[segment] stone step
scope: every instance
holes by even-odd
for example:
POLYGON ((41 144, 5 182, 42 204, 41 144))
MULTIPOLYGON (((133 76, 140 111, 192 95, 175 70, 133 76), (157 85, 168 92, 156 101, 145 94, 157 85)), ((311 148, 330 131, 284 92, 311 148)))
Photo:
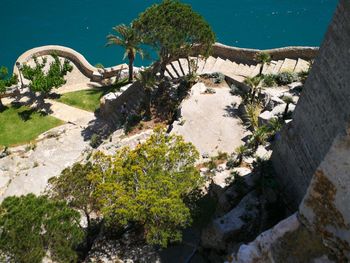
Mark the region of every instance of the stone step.
POLYGON ((239 64, 235 62, 231 61, 232 65, 232 73, 233 71, 235 75, 236 74, 237 76, 239 69, 239 64))
POLYGON ((170 63, 170 65, 175 73, 177 77, 181 77, 183 76, 179 65, 177 61, 174 61, 170 63))
POLYGON ((277 63, 274 68, 272 74, 278 74, 283 64, 284 60, 278 60, 277 63))
POLYGON ((171 78, 176 78, 177 76, 172 67, 170 67, 172 66, 168 64, 166 67, 166 69, 167 69, 169 74, 171 78))
POLYGON ((258 75, 259 75, 262 64, 259 64, 255 65, 255 66, 250 75, 250 77, 254 77, 258 75))
POLYGON ((271 63, 266 63, 264 66, 263 70, 263 74, 273 74, 273 71, 278 62, 273 60, 274 61, 269 62, 271 63))
POLYGON ((294 69, 294 72, 299 73, 299 72, 308 71, 310 66, 310 63, 307 61, 299 58, 294 69))
POLYGON ((203 73, 209 73, 213 72, 211 71, 214 65, 215 65, 216 60, 217 59, 211 56, 206 60, 206 61, 205 65, 203 69, 203 73))
POLYGON ((185 73, 186 76, 189 72, 189 70, 187 58, 181 58, 180 61, 183 69, 185 73))
POLYGON ((235 74, 245 77, 249 76, 250 70, 250 66, 246 64, 241 63, 241 65, 240 63, 237 69, 237 73, 235 74))
POLYGON ((202 58, 201 57, 198 61, 198 67, 197 72, 198 74, 202 74, 204 66, 205 66, 206 61, 202 58))
POLYGON ((226 60, 224 60, 219 57, 216 59, 216 61, 212 69, 212 72, 221 72, 221 68, 223 65, 225 61, 226 60))
POLYGON ((226 59, 221 65, 218 71, 226 75, 226 74, 230 73, 234 74, 234 65, 230 60, 226 59))
POLYGON ((186 75, 185 71, 184 70, 180 60, 181 58, 177 60, 177 62, 179 65, 181 72, 182 75, 186 75))
POLYGON ((255 69, 256 65, 250 65, 250 67, 248 68, 250 68, 248 77, 250 77, 255 69))
POLYGON ((287 72, 285 71, 293 72, 296 65, 297 61, 293 59, 290 59, 286 58, 283 63, 281 67, 279 72, 287 72))

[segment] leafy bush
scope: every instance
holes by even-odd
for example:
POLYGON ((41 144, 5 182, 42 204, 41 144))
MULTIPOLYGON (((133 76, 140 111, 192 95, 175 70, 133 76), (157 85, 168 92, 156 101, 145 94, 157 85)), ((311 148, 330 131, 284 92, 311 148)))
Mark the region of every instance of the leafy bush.
POLYGON ((135 149, 123 148, 113 156, 106 156, 100 153, 95 156, 95 164, 94 171, 89 177, 96 186, 95 194, 106 222, 115 223, 121 226, 125 226, 132 221, 143 228, 146 241, 151 244, 156 244, 166 247, 170 241, 180 241, 182 237, 182 229, 190 225, 191 221, 191 215, 190 210, 184 199, 194 191, 203 188, 204 181, 199 172, 194 165, 200 155, 191 143, 186 143, 181 136, 169 135, 158 127, 145 143, 138 145, 135 149))
POLYGON ((50 65, 49 69, 46 74, 43 69, 47 63, 47 59, 43 58, 41 64, 36 57, 33 57, 35 64, 34 68, 28 65, 23 65, 22 71, 23 77, 31 81, 29 87, 32 91, 36 91, 46 93, 50 92, 53 88, 57 88, 65 84, 66 82, 64 78, 65 75, 73 70, 73 67, 67 59, 64 60, 63 64, 61 64, 60 60, 56 53, 54 53, 51 55, 54 60, 50 65))
POLYGON ((233 83, 230 87, 230 93, 233 95, 238 96, 242 96, 244 92, 242 92, 242 90, 235 85, 233 83))
POLYGON ((49 249, 51 258, 54 262, 77 262, 77 253, 74 251, 81 242, 84 236, 83 232, 79 225, 80 218, 80 214, 72 209, 68 208, 65 202, 53 201, 43 196, 37 197, 31 193, 27 195, 19 197, 8 197, 0 204, 0 255, 4 255, 9 260, 5 262, 24 262, 37 263, 41 262, 49 249))
POLYGON ((225 81, 225 75, 219 72, 215 72, 213 73, 208 73, 201 75, 205 78, 210 79, 212 80, 214 84, 219 84, 225 81))
POLYGON ((266 87, 273 87, 277 85, 276 80, 276 75, 272 74, 268 74, 263 76, 263 86, 266 87))
POLYGON ((296 73, 288 72, 283 72, 276 75, 276 79, 275 79, 278 85, 286 85, 294 82, 299 80, 298 75, 296 73))
POLYGON ((90 141, 90 146, 93 148, 97 148, 102 142, 101 137, 97 134, 95 133, 91 136, 90 141))

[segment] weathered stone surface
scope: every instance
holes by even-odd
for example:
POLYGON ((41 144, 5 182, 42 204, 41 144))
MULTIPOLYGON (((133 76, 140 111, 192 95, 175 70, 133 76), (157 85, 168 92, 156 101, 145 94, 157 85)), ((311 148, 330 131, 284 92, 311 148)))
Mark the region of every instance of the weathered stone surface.
POLYGON ((350 1, 341 0, 321 48, 318 56, 313 66, 309 77, 304 87, 303 92, 293 115, 293 121, 284 128, 281 133, 281 139, 276 144, 272 158, 278 177, 288 201, 296 208, 301 201, 306 192, 306 190, 315 171, 327 153, 335 137, 340 133, 344 134, 347 127, 347 122, 350 118, 350 90, 349 86, 350 80, 350 76, 349 72, 350 66, 350 1))
POLYGON ((239 249, 237 253, 232 255, 229 262, 234 263, 251 263, 260 262, 264 263, 283 262, 289 263, 300 262, 332 262, 325 255, 328 251, 322 244, 320 238, 316 235, 308 231, 299 221, 297 213, 296 213, 282 221, 272 228, 262 233, 252 242, 247 245, 242 245, 239 249))
POLYGON ((272 112, 268 111, 264 111, 264 112, 260 114, 258 118, 259 124, 260 125, 264 125, 268 124, 271 119, 274 118, 275 118, 275 116, 272 112))
POLYGON ((324 160, 318 168, 314 175, 305 197, 299 209, 302 216, 303 222, 307 225, 314 231, 321 234, 325 243, 337 254, 339 261, 350 261, 350 195, 349 191, 350 179, 350 126, 345 135, 339 135, 335 140, 324 160))
POLYGON ((258 219, 259 213, 259 200, 257 194, 253 191, 244 197, 237 206, 228 213, 222 217, 215 219, 207 228, 203 230, 202 235, 202 245, 208 248, 225 249, 227 239, 238 241, 244 240, 246 235, 248 235, 248 230, 249 226, 254 225, 258 219))

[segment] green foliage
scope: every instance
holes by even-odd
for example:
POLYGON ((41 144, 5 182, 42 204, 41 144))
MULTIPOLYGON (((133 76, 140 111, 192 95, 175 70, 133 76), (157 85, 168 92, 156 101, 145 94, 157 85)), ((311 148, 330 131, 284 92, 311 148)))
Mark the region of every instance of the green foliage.
POLYGON ((48 249, 52 259, 57 262, 76 262, 77 256, 74 250, 82 240, 83 233, 78 224, 80 217, 79 213, 67 207, 64 202, 53 201, 44 196, 38 197, 32 194, 19 197, 7 197, 2 203, 0 207, 0 253, 4 255, 12 262, 35 263, 41 262, 48 249))
POLYGON ((256 130, 259 126, 258 118, 262 110, 262 108, 260 104, 258 103, 247 103, 245 106, 246 114, 245 118, 246 117, 248 121, 249 127, 254 130, 256 130))
POLYGON ((101 138, 98 134, 94 133, 94 135, 93 133, 90 139, 90 146, 93 148, 97 148, 102 142, 101 138))
POLYGON ((37 92, 48 93, 54 88, 58 88, 65 84, 66 82, 64 78, 65 75, 73 70, 73 67, 67 59, 64 60, 63 64, 61 64, 60 60, 57 54, 53 53, 51 55, 54 60, 50 65, 49 69, 47 73, 44 72, 44 68, 47 63, 47 58, 42 59, 41 64, 35 56, 34 58, 35 66, 33 67, 24 64, 22 69, 22 73, 25 78, 31 81, 29 87, 32 91, 37 92))
POLYGON ((311 66, 308 70, 299 72, 298 75, 299 80, 303 83, 305 83, 307 78, 308 78, 311 68, 311 66))
POLYGON ((94 157, 96 164, 90 178, 98 186, 95 194, 107 222, 111 222, 125 225, 129 222, 135 222, 144 227, 144 234, 148 243, 160 245, 166 247, 170 241, 181 241, 181 230, 191 224, 190 210, 183 199, 194 191, 203 186, 203 180, 194 165, 199 155, 192 143, 185 143, 182 137, 174 135, 168 135, 158 127, 148 140, 134 149, 124 148, 111 157, 99 153, 94 157))
POLYGON ((263 86, 266 87, 273 87, 277 86, 276 77, 276 75, 272 74, 266 74, 268 75, 263 75, 263 86))
POLYGON ((298 75, 296 73, 290 72, 282 72, 278 74, 277 74, 275 78, 276 83, 281 86, 282 85, 286 85, 294 82, 299 80, 298 75))
POLYGON ((261 82, 262 78, 260 75, 259 76, 251 77, 246 77, 244 81, 244 83, 250 87, 250 91, 249 91, 247 99, 249 99, 250 103, 253 103, 256 99, 256 94, 257 92, 260 93, 262 88, 260 87, 259 86, 261 82))
POLYGON ((10 77, 8 75, 8 70, 6 67, 2 66, 0 68, 0 94, 5 92, 7 87, 9 87, 18 83, 18 78, 15 74, 10 77))
POLYGON ((269 128, 265 125, 258 127, 253 133, 253 134, 249 142, 249 143, 253 148, 257 148, 260 145, 264 145, 269 137, 270 133, 269 132, 269 128))
POLYGON ((88 179, 88 175, 92 172, 93 168, 92 164, 89 161, 87 164, 83 164, 77 163, 70 167, 63 170, 60 176, 51 178, 49 180, 49 189, 48 193, 50 197, 54 199, 66 201, 70 207, 77 209, 83 212, 86 217, 89 229, 91 223, 90 220, 90 216, 92 212, 97 211, 97 202, 93 194, 95 190, 95 185, 88 179))
POLYGON ((256 61, 263 64, 268 63, 272 62, 271 61, 271 57, 269 53, 265 52, 260 52, 258 53, 257 53, 255 57, 256 61))
POLYGON ((194 46, 198 52, 205 56, 209 56, 212 46, 215 42, 215 35, 209 25, 202 16, 193 11, 190 5, 181 3, 179 1, 169 0, 165 0, 160 3, 153 5, 140 14, 138 18, 133 21, 133 26, 142 36, 144 43, 150 45, 158 54, 163 67, 170 62, 181 57, 188 57, 193 50, 194 46))
POLYGON ((215 84, 220 84, 224 82, 225 80, 225 75, 219 72, 215 72, 213 73, 207 73, 202 75, 203 78, 209 79, 215 84))

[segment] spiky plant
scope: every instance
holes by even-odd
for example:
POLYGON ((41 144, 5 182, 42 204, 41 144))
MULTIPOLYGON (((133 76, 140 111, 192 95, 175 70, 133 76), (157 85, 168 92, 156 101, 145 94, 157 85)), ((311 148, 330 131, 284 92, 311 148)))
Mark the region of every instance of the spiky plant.
POLYGON ((247 156, 249 150, 247 146, 243 145, 240 146, 235 149, 235 153, 237 154, 237 165, 240 165, 242 163, 243 159, 243 157, 247 156))
POLYGON ((144 53, 140 46, 142 42, 140 36, 136 30, 132 26, 128 26, 123 24, 113 27, 113 29, 116 33, 116 35, 110 33, 107 37, 108 42, 107 42, 106 46, 117 45, 122 47, 125 49, 124 58, 128 57, 129 63, 129 82, 133 82, 133 66, 136 54, 139 54, 143 60, 144 53))
POLYGON ((289 106, 292 102, 293 104, 293 98, 290 96, 283 96, 282 99, 286 104, 286 106, 284 112, 283 117, 286 118, 289 108, 289 106))
POLYGON ((246 115, 247 120, 248 118, 249 127, 255 130, 259 127, 258 118, 262 110, 262 108, 260 104, 258 103, 249 103, 245 105, 246 115))
POLYGON ((261 86, 259 89, 259 85, 262 79, 260 76, 257 76, 253 77, 249 77, 245 78, 244 83, 250 87, 250 93, 249 91, 250 101, 252 103, 254 101, 255 97, 257 91, 261 90, 261 86))

